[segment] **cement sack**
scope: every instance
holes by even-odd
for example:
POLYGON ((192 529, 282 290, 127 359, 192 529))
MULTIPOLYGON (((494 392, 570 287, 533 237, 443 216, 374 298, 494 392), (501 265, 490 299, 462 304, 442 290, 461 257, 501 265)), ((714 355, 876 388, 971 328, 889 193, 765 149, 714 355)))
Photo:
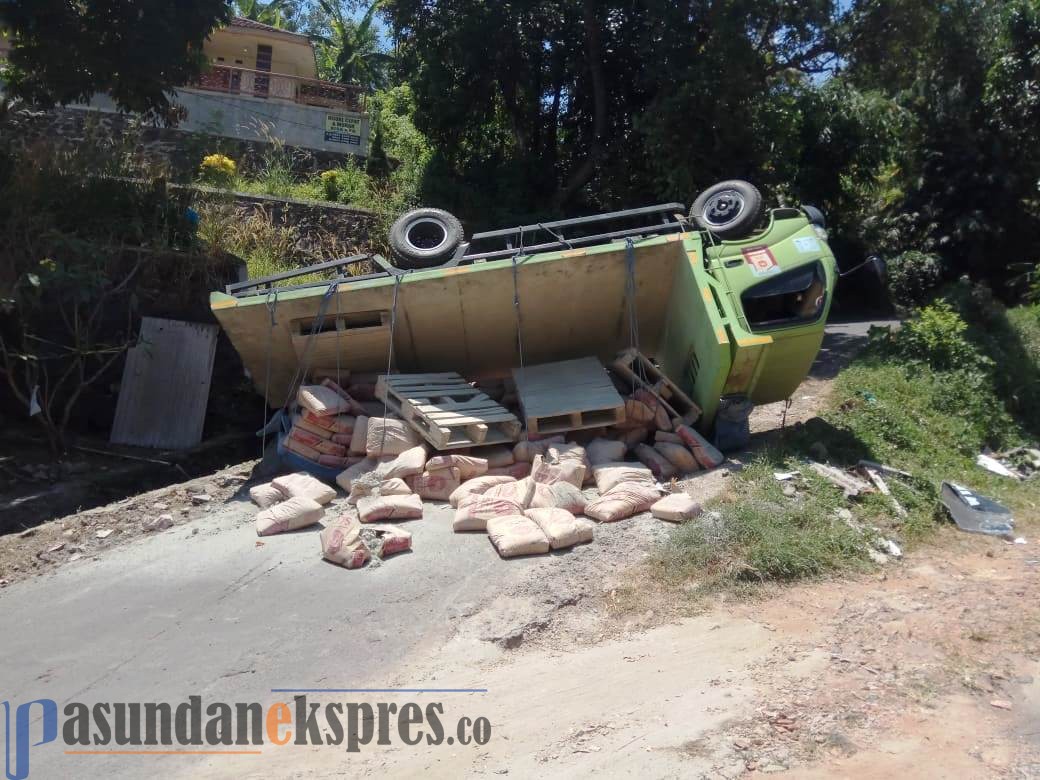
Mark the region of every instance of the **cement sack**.
POLYGON ((265 509, 284 500, 287 496, 270 483, 265 483, 251 487, 249 493, 250 499, 258 506, 262 509, 265 509))
POLYGON ((504 498, 514 502, 524 509, 529 507, 535 494, 536 484, 528 477, 523 479, 493 487, 486 491, 484 495, 493 498, 504 498))
POLYGON ((342 469, 349 467, 355 460, 348 457, 342 457, 320 453, 317 459, 318 464, 329 468, 342 469))
POLYGON ((525 511, 525 516, 534 521, 549 541, 551 549, 561 549, 592 541, 594 524, 587 520, 577 518, 569 511, 559 508, 532 508, 525 511))
POLYGON ((429 460, 426 466, 427 471, 432 472, 442 469, 457 468, 462 480, 468 480, 485 474, 488 469, 488 461, 482 458, 464 455, 447 455, 435 456, 429 460))
POLYGON ((360 527, 356 520, 339 520, 324 528, 319 535, 323 558, 331 562, 349 569, 362 568, 370 557, 370 550, 360 538, 360 527))
POLYGON ((682 440, 680 436, 673 432, 659 430, 655 432, 654 441, 655 445, 659 443, 669 443, 682 444, 682 440))
POLYGON ((321 454, 333 455, 337 457, 345 457, 347 453, 347 449, 344 445, 339 444, 301 428, 302 422, 294 425, 290 432, 290 437, 313 449, 321 454))
POLYGON ((370 457, 385 455, 397 455, 420 444, 419 436, 409 425, 402 420, 379 417, 368 418, 366 452, 370 457))
POLYGON ((287 498, 300 497, 307 497, 322 505, 327 504, 335 498, 336 494, 335 489, 305 472, 299 472, 292 474, 284 475, 274 478, 271 483, 276 488, 282 492, 287 498))
POLYGON ((356 505, 361 498, 369 496, 390 495, 407 495, 412 491, 402 478, 392 478, 384 481, 373 471, 362 475, 352 481, 351 490, 346 502, 351 505, 356 505))
POLYGON ((679 425, 676 430, 685 445, 689 448, 700 465, 706 469, 714 469, 724 462, 725 456, 694 429, 685 425, 679 425))
POLYGON ((597 499, 586 504, 585 511, 586 516, 602 522, 615 522, 647 510, 656 502, 660 495, 659 489, 641 483, 631 482, 624 482, 617 485, 597 499))
POLYGON ((485 475, 490 476, 508 476, 517 480, 522 479, 530 475, 531 471, 531 462, 518 461, 509 466, 497 468, 489 468, 485 475))
POLYGON ((350 492, 352 488, 353 481, 363 475, 374 471, 381 463, 375 458, 365 458, 350 466, 336 477, 337 484, 345 491, 350 492))
POLYGON ((292 497, 259 512, 256 517, 256 528, 258 536, 267 536, 307 527, 316 523, 324 516, 324 508, 312 499, 305 497, 292 497))
POLYGON ((673 427, 666 409, 655 395, 645 388, 640 388, 634 392, 632 397, 642 402, 654 412, 653 426, 666 431, 671 431, 673 427))
POLYGON ((357 507, 361 522, 366 523, 391 520, 420 519, 423 514, 423 506, 420 496, 413 494, 404 495, 370 496, 358 500, 357 507))
POLYGON ((702 508, 698 502, 686 493, 681 492, 668 495, 655 502, 650 509, 652 515, 656 518, 673 522, 680 522, 692 519, 701 514, 702 508))
POLYGON ((487 532, 492 543, 502 558, 506 558, 527 555, 548 553, 551 544, 536 522, 521 514, 491 518, 487 524, 487 532))
POLYGON ((515 463, 515 457, 513 452, 513 448, 502 445, 495 445, 487 447, 482 447, 475 450, 476 457, 484 458, 487 462, 488 468, 493 469, 506 467, 515 463))
POLYGON ((622 442, 604 438, 596 438, 587 445, 586 452, 588 460, 592 467, 605 463, 623 461, 628 447, 622 442))
POLYGON ((481 495, 491 488, 499 485, 517 481, 513 477, 505 476, 488 476, 486 475, 463 482, 449 497, 449 502, 453 508, 457 508, 462 499, 471 495, 481 495))
POLYGON ((427 471, 417 475, 407 477, 405 481, 412 490, 424 500, 443 501, 448 501, 452 493, 461 486, 462 482, 458 468, 447 468, 431 472, 427 471))
POLYGON ((316 415, 308 410, 304 410, 302 417, 303 421, 309 425, 319 427, 328 431, 330 435, 339 434, 344 434, 349 435, 353 430, 355 423, 355 417, 350 415, 322 416, 316 415))
POLYGON ((653 422, 655 418, 654 410, 641 401, 634 398, 629 398, 625 403, 625 419, 626 423, 633 423, 637 425, 646 426, 653 422))
POLYGON ((349 452, 353 455, 367 455, 367 434, 369 417, 362 415, 355 418, 355 426, 352 432, 351 440, 349 446, 349 452))
POLYGON ((559 508, 564 509, 574 514, 583 514, 587 500, 580 489, 567 482, 558 482, 550 485, 535 483, 535 490, 527 508, 559 508))
POLYGON ((608 462, 594 467, 594 472, 597 488, 601 494, 605 494, 616 485, 625 482, 634 482, 653 487, 656 482, 650 470, 643 466, 625 462, 608 462))
POLYGON ((524 508, 514 500, 504 498, 490 497, 486 495, 469 495, 460 501, 453 522, 453 528, 454 532, 486 531, 488 520, 497 517, 522 514, 524 508))
POLYGON ((572 442, 568 442, 563 444, 553 444, 547 452, 548 459, 553 462, 573 461, 580 462, 585 468, 584 477, 582 485, 587 485, 593 482, 591 466, 585 447, 572 442))
POLYGON ((312 447, 291 436, 287 436, 282 441, 284 448, 312 462, 317 463, 321 453, 312 447))
POLYGON ((326 416, 344 414, 351 411, 351 403, 329 388, 321 385, 301 385, 297 393, 297 401, 301 407, 318 416, 326 416))
POLYGON ((338 384, 330 378, 326 378, 321 382, 321 386, 331 390, 349 405, 349 411, 353 414, 362 414, 362 406, 355 400, 338 384))
POLYGON ((654 449, 661 455, 667 459, 680 474, 686 474, 698 471, 700 467, 696 459, 693 455, 686 447, 681 444, 665 441, 659 441, 654 445, 654 449))
MULTIPOLYGON (((309 422, 301 415, 294 415, 292 421, 292 431, 303 431, 311 434, 317 438, 328 440, 334 435, 332 431, 315 424, 309 422)), ((313 414, 308 412, 307 414, 318 419, 313 414)), ((337 419, 334 416, 327 419, 337 419)))
POLYGON ((619 438, 625 445, 627 450, 631 450, 640 443, 645 442, 649 435, 648 429, 640 426, 629 429, 622 432, 619 438))
POLYGON ((513 451, 514 457, 517 462, 532 462, 535 456, 540 454, 544 455, 553 443, 563 443, 564 439, 563 435, 556 435, 535 441, 520 441, 514 447, 513 451))
POLYGON ((550 463, 540 455, 536 455, 532 464, 531 479, 537 483, 549 485, 558 482, 568 482, 576 487, 580 488, 584 480, 586 468, 583 462, 578 460, 569 460, 550 463))
POLYGON ((651 472, 656 479, 661 482, 666 482, 676 475, 676 468, 663 456, 653 448, 645 444, 640 444, 635 447, 635 455, 651 472))
POLYGON ((410 550, 412 546, 412 534, 398 526, 386 524, 373 524, 364 526, 360 530, 361 539, 375 556, 384 559, 392 555, 410 550))
POLYGON ((422 473, 427 464, 427 449, 421 445, 417 445, 379 464, 375 471, 382 479, 405 478, 422 473))

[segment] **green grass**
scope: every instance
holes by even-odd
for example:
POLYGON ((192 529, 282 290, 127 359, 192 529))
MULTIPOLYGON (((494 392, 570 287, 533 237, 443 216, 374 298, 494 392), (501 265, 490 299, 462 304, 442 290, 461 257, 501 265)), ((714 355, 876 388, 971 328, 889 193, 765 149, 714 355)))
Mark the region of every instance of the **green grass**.
POLYGON ((710 588, 811 577, 870 565, 867 550, 875 529, 909 547, 926 542, 939 523, 948 522, 937 498, 942 480, 957 481, 1008 505, 1014 513, 1019 531, 1040 530, 1040 481, 1018 482, 989 473, 973 463, 983 446, 998 448, 1035 441, 1040 427, 1034 384, 1040 367, 1040 305, 1006 311, 989 300, 982 316, 962 299, 956 308, 972 319, 957 333, 941 333, 939 340, 961 339, 958 366, 937 369, 912 338, 913 327, 893 338, 878 338, 836 378, 827 408, 819 417, 785 433, 782 443, 760 453, 722 496, 710 502, 708 519, 679 526, 653 561, 657 572, 669 583, 697 582, 710 588), (897 517, 889 500, 877 493, 847 502, 837 488, 807 472, 803 461, 823 446, 832 465, 853 466, 863 457, 910 472, 913 479, 886 478, 895 496, 907 511, 907 518, 897 517), (796 497, 785 496, 771 472, 797 469, 803 473, 796 497), (840 507, 852 511, 857 531, 835 516, 840 507), (912 343, 914 355, 900 352, 912 343))

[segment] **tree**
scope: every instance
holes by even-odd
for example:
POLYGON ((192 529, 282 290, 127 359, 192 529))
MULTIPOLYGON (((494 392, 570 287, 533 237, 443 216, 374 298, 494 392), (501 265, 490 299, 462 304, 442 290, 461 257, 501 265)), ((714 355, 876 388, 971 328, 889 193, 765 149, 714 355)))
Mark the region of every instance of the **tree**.
POLYGON ((298 26, 296 19, 297 8, 293 0, 269 0, 265 3, 261 0, 234 0, 234 11, 237 16, 281 29, 295 31, 298 26))
POLYGON ((5 27, 13 32, 13 45, 5 78, 12 95, 46 106, 84 101, 97 93, 108 93, 121 109, 169 117, 171 106, 167 93, 196 79, 204 66, 203 42, 215 26, 228 20, 229 10, 225 0, 95 0, 72 2, 65 0, 7 0, 0 8, 5 27))
POLYGON ((327 33, 315 35, 319 42, 319 70, 322 76, 344 83, 361 85, 371 92, 385 87, 387 80, 387 67, 393 59, 390 55, 380 50, 379 35, 374 23, 381 0, 375 0, 358 20, 351 19, 344 12, 344 7, 337 1, 319 0, 319 4, 327 19, 327 33))

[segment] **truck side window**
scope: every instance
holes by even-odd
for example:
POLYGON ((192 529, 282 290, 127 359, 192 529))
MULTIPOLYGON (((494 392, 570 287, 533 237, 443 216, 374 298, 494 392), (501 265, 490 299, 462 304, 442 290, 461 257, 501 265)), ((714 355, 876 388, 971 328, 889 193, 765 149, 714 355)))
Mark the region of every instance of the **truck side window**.
POLYGON ((826 294, 825 278, 822 263, 817 261, 811 265, 789 271, 747 289, 741 296, 742 304, 750 329, 761 330, 814 321, 819 317, 824 307, 826 294))

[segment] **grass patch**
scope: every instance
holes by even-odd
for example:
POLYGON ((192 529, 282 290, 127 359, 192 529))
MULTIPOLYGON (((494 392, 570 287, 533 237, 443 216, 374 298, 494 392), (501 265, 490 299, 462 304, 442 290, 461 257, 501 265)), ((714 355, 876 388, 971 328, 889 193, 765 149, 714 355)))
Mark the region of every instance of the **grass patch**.
POLYGON ((938 500, 942 480, 958 481, 1009 506, 1020 531, 1040 528, 1040 482, 1018 482, 995 475, 975 465, 975 456, 985 447, 998 449, 1035 441, 1040 424, 1036 383, 1040 365, 1040 305, 1006 311, 980 291, 958 287, 907 322, 898 333, 875 333, 868 348, 837 376, 827 409, 818 417, 787 432, 781 444, 763 452, 734 481, 727 493, 710 502, 703 520, 678 527, 653 562, 662 578, 674 584, 693 581, 710 588, 814 577, 842 570, 870 566, 868 549, 879 535, 912 545, 926 539, 946 516, 938 500), (832 465, 852 466, 865 457, 912 473, 913 479, 887 478, 894 495, 907 511, 905 519, 897 516, 889 500, 877 493, 847 502, 838 489, 805 469, 804 458, 821 459, 821 447, 832 465), (796 496, 785 496, 771 472, 797 470, 803 473, 796 496), (852 513, 851 524, 838 515, 842 508, 852 513))

